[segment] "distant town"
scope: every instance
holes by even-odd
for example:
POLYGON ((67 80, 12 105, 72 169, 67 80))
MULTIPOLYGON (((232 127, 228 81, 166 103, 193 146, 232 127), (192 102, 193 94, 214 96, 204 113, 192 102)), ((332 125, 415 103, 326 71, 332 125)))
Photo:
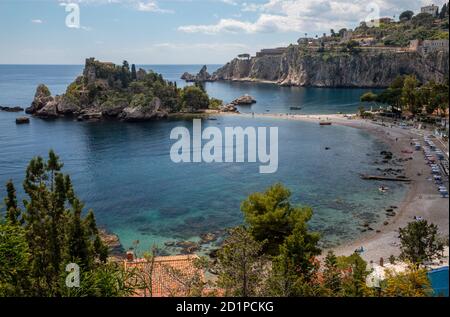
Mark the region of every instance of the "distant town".
MULTIPOLYGON (((382 17, 376 20, 366 21, 361 22, 354 30, 343 28, 336 32, 332 29, 329 34, 324 33, 320 36, 316 35, 312 37, 306 33, 297 40, 297 44, 290 44, 312 51, 329 51, 338 50, 348 45, 367 50, 388 50, 397 52, 412 51, 416 51, 422 54, 426 54, 435 51, 449 51, 448 28, 448 18, 448 8, 446 7, 440 11, 438 6, 432 5, 420 7, 420 13, 414 16, 412 11, 405 11, 396 20, 396 17, 382 17), (447 29, 447 33, 443 32, 440 36, 445 38, 433 38, 440 37, 433 33, 430 37, 427 31, 417 37, 401 41, 390 40, 390 37, 397 32, 401 32, 400 28, 408 28, 409 23, 413 28, 420 24, 428 25, 428 30, 447 29)), ((275 55, 282 55, 287 49, 287 47, 271 48, 263 49, 256 53, 256 57, 275 55)), ((237 56, 241 59, 248 59, 252 56, 246 52, 237 56)))

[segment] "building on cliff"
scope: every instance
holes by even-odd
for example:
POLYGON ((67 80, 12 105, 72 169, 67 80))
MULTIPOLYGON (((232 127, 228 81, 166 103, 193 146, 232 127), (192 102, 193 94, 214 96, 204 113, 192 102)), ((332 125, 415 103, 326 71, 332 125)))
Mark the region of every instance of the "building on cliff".
POLYGON ((426 6, 421 7, 421 13, 426 13, 430 14, 434 17, 437 17, 439 11, 439 7, 433 4, 432 5, 426 6))
POLYGON ((416 51, 422 54, 426 54, 431 52, 440 51, 444 51, 448 52, 449 50, 449 40, 445 39, 437 40, 419 40, 418 39, 410 41, 409 49, 413 51, 416 51))
POLYGON ((238 57, 240 59, 249 60, 251 56, 249 55, 251 54, 245 53, 243 54, 239 54, 238 57))
POLYGON ((287 48, 285 47, 280 47, 276 48, 268 49, 263 49, 260 51, 256 53, 256 57, 268 56, 272 56, 281 55, 286 52, 287 48))

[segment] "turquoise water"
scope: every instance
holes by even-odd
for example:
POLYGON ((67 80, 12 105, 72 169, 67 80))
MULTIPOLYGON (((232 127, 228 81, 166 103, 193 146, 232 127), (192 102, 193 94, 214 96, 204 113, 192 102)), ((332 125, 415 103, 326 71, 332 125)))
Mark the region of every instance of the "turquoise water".
MULTIPOLYGON (((251 94, 258 102, 250 106, 238 107, 240 112, 271 113, 327 114, 334 113, 355 113, 359 105, 359 97, 369 89, 316 88, 294 87, 280 87, 273 84, 237 82, 211 82, 205 84, 205 88, 211 96, 221 99, 225 102, 229 102, 245 94, 251 94), (301 110, 290 110, 290 107, 301 107, 301 110)), ((82 73, 83 66, 79 65, 0 65, 0 105, 17 105, 28 106, 31 102, 37 85, 44 82, 54 94, 60 94, 64 92, 68 84, 72 82, 76 76, 82 73)), ((184 72, 197 73, 202 65, 137 65, 145 69, 150 69, 163 74, 165 79, 177 82, 178 87, 182 87, 187 84, 179 78, 184 72)), ((208 65, 208 72, 214 72, 221 65, 208 65)))
MULTIPOLYGON (((89 208, 94 210, 99 224, 118 234, 125 248, 131 246, 134 240, 140 240, 142 249, 154 243, 162 245, 165 241, 195 239, 201 234, 218 230, 241 223, 240 202, 253 192, 262 190, 279 180, 292 189, 292 201, 313 206, 315 213, 311 223, 312 228, 322 233, 324 245, 334 245, 342 241, 353 239, 360 234, 360 225, 367 221, 380 222, 384 220, 384 208, 399 201, 406 189, 400 184, 389 184, 391 190, 381 196, 378 190, 379 183, 360 180, 359 174, 374 172, 376 167, 373 163, 385 146, 365 131, 339 126, 321 127, 314 123, 267 118, 219 117, 215 120, 203 120, 203 126, 216 126, 222 129, 226 126, 276 126, 279 130, 279 169, 274 174, 258 174, 258 163, 173 163, 168 155, 173 142, 169 138, 170 130, 177 125, 192 129, 192 121, 167 121, 132 124, 112 122, 79 122, 64 120, 47 121, 33 118, 30 125, 15 125, 14 119, 18 114, 0 112, 0 183, 4 184, 11 177, 20 189, 28 161, 35 155, 46 155, 50 147, 58 153, 65 165, 64 170, 72 175, 76 191, 89 208)), ((25 104, 32 98, 36 82, 46 82, 54 92, 62 91, 80 69, 76 66, 32 67, 13 76, 5 76, 4 65, 0 67, 0 104, 25 104)), ((187 65, 177 69, 173 65, 167 77, 178 77, 174 73, 186 71, 187 65)), ((235 94, 235 84, 228 86, 228 94, 235 94)), ((330 98, 330 109, 338 98, 330 98)), ((288 98, 295 98, 282 91, 288 98)))

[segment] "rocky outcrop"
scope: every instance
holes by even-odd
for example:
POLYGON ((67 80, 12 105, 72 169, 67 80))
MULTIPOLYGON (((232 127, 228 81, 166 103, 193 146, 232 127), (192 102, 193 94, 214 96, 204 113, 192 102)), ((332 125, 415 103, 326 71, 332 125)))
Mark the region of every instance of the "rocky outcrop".
POLYGON ((188 82, 202 82, 211 81, 213 80, 211 75, 207 72, 207 67, 208 66, 204 65, 199 72, 195 75, 191 74, 187 72, 183 73, 184 74, 180 78, 188 82))
POLYGON ((52 97, 45 105, 36 112, 36 116, 44 118, 55 118, 59 116, 58 110, 58 106, 61 98, 58 96, 54 97, 52 97))
POLYGON ((22 112, 24 109, 22 107, 18 106, 8 107, 10 106, 0 106, 0 111, 11 112, 22 112))
POLYGON ((110 233, 103 229, 99 229, 99 235, 102 242, 108 247, 109 255, 113 257, 123 257, 124 251, 124 249, 117 235, 113 233, 110 233))
POLYGON ((222 112, 238 112, 238 111, 235 105, 230 103, 231 104, 227 104, 220 107, 219 110, 222 112))
POLYGON ((25 112, 29 114, 37 113, 40 109, 41 109, 49 102, 53 100, 53 97, 52 97, 49 89, 44 84, 40 84, 37 88, 35 93, 34 98, 30 107, 26 108, 25 112))
POLYGON ((436 52, 424 56, 414 51, 372 50, 366 50, 354 53, 337 51, 313 52, 303 50, 297 46, 292 45, 282 54, 253 57, 249 60, 235 59, 218 69, 212 76, 212 80, 256 81, 261 82, 272 82, 280 85, 328 87, 386 87, 400 74, 415 74, 419 80, 425 82, 431 80, 442 81, 449 72, 448 52, 436 52))
POLYGON ((30 123, 30 119, 27 117, 23 116, 21 117, 17 117, 16 120, 16 124, 26 124, 30 123))
POLYGON ((231 104, 236 105, 250 105, 257 102, 256 101, 252 96, 246 94, 232 101, 231 104))
POLYGON ((168 116, 168 112, 161 108, 161 101, 158 97, 154 97, 148 105, 144 105, 135 107, 131 107, 131 106, 124 108, 120 116, 121 119, 125 121, 131 122, 144 121, 164 118, 168 116))
MULTIPOLYGON (((126 63, 121 66, 98 61, 93 58, 88 58, 82 75, 77 77, 67 88, 66 92, 59 96, 52 96, 49 89, 42 83, 38 86, 31 106, 26 109, 27 113, 43 118, 54 118, 66 116, 71 116, 81 121, 86 120, 119 119, 130 122, 151 120, 164 118, 168 116, 168 112, 177 109, 177 102, 179 95, 179 90, 175 84, 165 81, 161 75, 141 69, 137 71, 135 76, 130 71, 126 63), (160 98, 154 96, 162 96, 160 98)), ((203 79, 209 76, 205 68, 200 75, 203 79)))

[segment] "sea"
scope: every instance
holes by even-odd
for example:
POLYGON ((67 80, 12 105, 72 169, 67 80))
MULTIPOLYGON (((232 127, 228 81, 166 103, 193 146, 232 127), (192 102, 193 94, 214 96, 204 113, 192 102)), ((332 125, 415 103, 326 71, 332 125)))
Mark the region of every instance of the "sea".
MULTIPOLYGON (((401 184, 389 184, 389 190, 382 194, 378 189, 381 182, 361 180, 360 173, 376 173, 380 152, 387 149, 386 145, 364 130, 335 125, 321 126, 315 123, 264 117, 217 116, 212 120, 202 120, 202 127, 214 126, 222 130, 226 127, 278 127, 278 171, 270 174, 259 174, 259 163, 174 163, 170 158, 170 149, 174 142, 169 136, 173 128, 183 126, 192 132, 192 120, 168 120, 140 123, 104 122, 80 122, 69 119, 47 120, 32 118, 29 125, 15 125, 15 118, 21 113, 0 112, 0 185, 4 184, 11 178, 15 183, 20 201, 25 198, 22 185, 27 164, 34 156, 46 156, 51 148, 59 155, 64 165, 63 171, 71 175, 76 193, 85 204, 86 208, 94 210, 98 225, 117 235, 125 249, 138 245, 143 251, 157 244, 167 255, 181 252, 172 242, 179 241, 199 241, 201 234, 214 233, 221 235, 228 228, 242 224, 244 220, 239 205, 250 193, 263 191, 274 183, 281 182, 291 190, 293 204, 313 207, 314 214, 309 224, 310 228, 320 233, 322 247, 333 247, 365 234, 363 224, 370 222, 374 228, 385 220, 385 208, 400 202, 407 188, 401 184)), ((368 89, 283 87, 270 84, 231 82, 209 82, 204 85, 210 96, 229 102, 244 94, 251 94, 257 101, 254 105, 239 107, 240 112, 320 114, 354 113, 359 105, 359 96, 368 89), (290 110, 298 106, 301 110, 290 110)), ((0 105, 28 107, 31 102, 37 85, 44 82, 54 94, 61 94, 83 69, 83 65, 0 65, 0 105)), ((186 84, 179 77, 185 72, 197 73, 202 65, 137 65, 162 74, 166 80, 176 81, 179 88, 186 84)), ((215 247, 219 240, 204 247, 204 251, 215 247)), ((208 65, 208 69, 211 73, 221 65, 208 65)), ((0 197, 7 195, 5 188, 0 187, 0 197)))

